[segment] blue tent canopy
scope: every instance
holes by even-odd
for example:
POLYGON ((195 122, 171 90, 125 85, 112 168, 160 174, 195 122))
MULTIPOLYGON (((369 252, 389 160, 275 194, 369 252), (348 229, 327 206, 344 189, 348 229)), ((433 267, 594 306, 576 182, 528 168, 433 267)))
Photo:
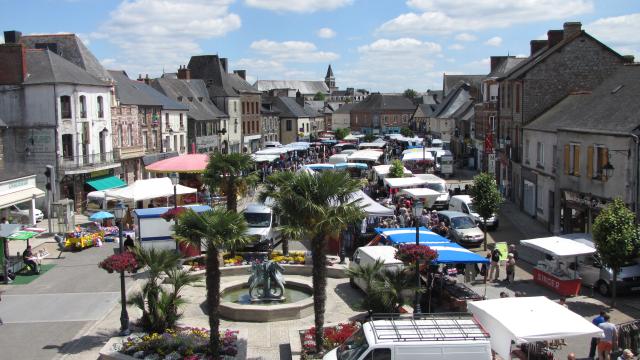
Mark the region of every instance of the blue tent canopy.
MULTIPOLYGON (((456 243, 452 243, 447 239, 426 229, 425 227, 419 227, 419 243, 428 246, 438 252, 438 257, 434 263, 439 264, 474 263, 489 263, 487 259, 463 247, 456 243)), ((396 246, 406 244, 415 244, 415 228, 377 228, 374 230, 385 238, 380 242, 386 245, 396 246)))
POLYGON ((304 165, 304 167, 315 171, 329 170, 333 170, 334 168, 334 164, 322 163, 318 163, 314 164, 310 164, 304 165))
POLYGON ((368 165, 365 163, 337 163, 339 164, 335 164, 335 168, 338 169, 349 168, 368 169, 368 165))

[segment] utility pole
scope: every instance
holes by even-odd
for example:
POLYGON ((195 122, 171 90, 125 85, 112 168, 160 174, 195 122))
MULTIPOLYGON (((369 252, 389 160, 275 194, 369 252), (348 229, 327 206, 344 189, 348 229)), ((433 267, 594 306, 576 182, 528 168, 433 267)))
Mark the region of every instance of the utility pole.
POLYGON ((52 208, 51 204, 52 182, 51 182, 54 169, 53 165, 46 165, 46 169, 44 173, 46 180, 46 186, 45 184, 46 194, 47 215, 48 223, 48 232, 52 234, 52 208))

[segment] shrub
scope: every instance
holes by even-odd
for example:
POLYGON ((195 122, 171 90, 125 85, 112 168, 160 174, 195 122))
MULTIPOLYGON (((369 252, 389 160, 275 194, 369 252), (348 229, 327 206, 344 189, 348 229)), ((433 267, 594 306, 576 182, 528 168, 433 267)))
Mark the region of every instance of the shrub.
MULTIPOLYGON (((341 323, 333 327, 324 328, 324 347, 327 349, 332 349, 339 346, 361 327, 357 322, 351 322, 349 323, 341 323)), ((316 347, 315 339, 316 331, 316 327, 312 327, 305 331, 302 336, 303 358, 308 358, 310 354, 314 354, 316 347)))
POLYGON ((139 267, 138 262, 134 254, 130 252, 122 252, 124 253, 115 254, 108 257, 97 265, 100 267, 110 273, 124 271, 130 272, 134 272, 139 267))
POLYGON ((422 263, 427 262, 431 262, 437 258, 437 251, 433 250, 425 245, 408 244, 406 245, 401 245, 396 253, 395 258, 401 261, 405 264, 411 265, 416 263, 416 260, 418 260, 422 263))

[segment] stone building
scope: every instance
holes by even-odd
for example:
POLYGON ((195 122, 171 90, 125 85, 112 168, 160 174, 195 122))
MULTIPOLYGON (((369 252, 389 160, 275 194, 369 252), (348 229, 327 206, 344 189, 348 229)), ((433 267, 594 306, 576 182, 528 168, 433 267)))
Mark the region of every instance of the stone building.
POLYGON ((360 131, 366 134, 371 133, 376 134, 399 133, 401 128, 409 126, 409 120, 415 111, 415 106, 411 100, 401 95, 390 95, 377 93, 373 93, 364 100, 354 105, 350 112, 350 128, 355 131, 360 131))

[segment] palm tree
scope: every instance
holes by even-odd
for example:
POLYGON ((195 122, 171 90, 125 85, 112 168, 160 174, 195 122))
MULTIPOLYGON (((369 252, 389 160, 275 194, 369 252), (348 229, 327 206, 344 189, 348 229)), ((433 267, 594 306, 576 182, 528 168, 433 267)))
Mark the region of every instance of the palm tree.
POLYGON ((414 282, 415 277, 410 275, 406 270, 399 271, 394 269, 383 269, 376 280, 371 283, 371 290, 368 295, 372 300, 373 305, 371 309, 375 312, 397 313, 400 307, 408 303, 405 294, 406 292, 419 291, 414 282))
POLYGON ((326 299, 326 240, 328 236, 339 233, 350 224, 359 221, 365 216, 357 202, 352 202, 352 193, 359 189, 359 180, 350 178, 348 173, 341 171, 335 172, 324 172, 312 175, 305 172, 291 173, 285 172, 273 174, 268 178, 266 187, 261 196, 262 200, 268 197, 273 198, 275 210, 287 219, 287 227, 294 228, 311 239, 312 251, 312 268, 314 308, 316 335, 316 349, 317 353, 322 353, 324 315, 326 299))
POLYGON ((227 210, 237 212, 237 197, 239 193, 247 191, 249 187, 255 186, 256 176, 242 176, 247 172, 254 168, 254 163, 249 155, 236 153, 224 154, 217 152, 213 152, 210 156, 209 162, 204 172, 205 181, 211 189, 218 189, 227 197, 227 210))
POLYGON ((246 243, 249 239, 245 236, 248 226, 243 216, 233 211, 218 209, 208 211, 198 214, 191 210, 183 212, 174 226, 175 234, 178 239, 191 245, 199 245, 203 241, 207 251, 205 272, 207 295, 206 294, 210 329, 209 353, 217 360, 220 352, 219 317, 220 289, 220 264, 219 257, 221 248, 225 248, 232 244, 246 243))

